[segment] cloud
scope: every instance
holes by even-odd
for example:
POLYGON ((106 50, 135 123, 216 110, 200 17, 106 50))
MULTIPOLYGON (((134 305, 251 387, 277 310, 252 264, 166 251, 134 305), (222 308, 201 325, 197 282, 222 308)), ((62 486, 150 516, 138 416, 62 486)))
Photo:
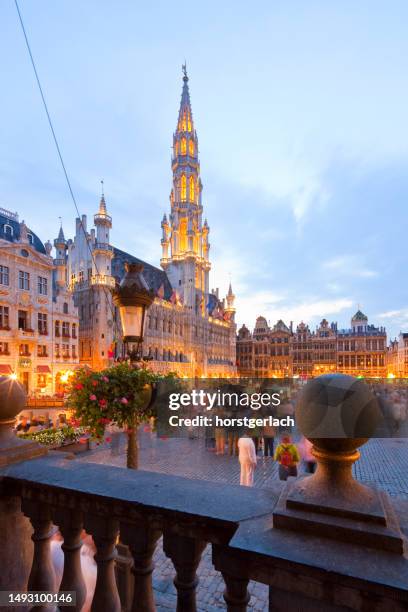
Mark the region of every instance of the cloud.
POLYGON ((362 278, 372 278, 378 276, 378 272, 364 266, 362 263, 363 257, 356 255, 340 255, 324 262, 323 261, 322 267, 327 270, 331 270, 341 275, 362 278))

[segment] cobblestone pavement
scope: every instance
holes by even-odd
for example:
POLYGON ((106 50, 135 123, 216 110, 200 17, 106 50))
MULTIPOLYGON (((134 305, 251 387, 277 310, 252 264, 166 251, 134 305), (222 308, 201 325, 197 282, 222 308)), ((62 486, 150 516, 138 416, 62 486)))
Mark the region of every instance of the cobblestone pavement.
MULTIPOLYGON (((203 441, 183 438, 169 439, 158 439, 155 435, 142 431, 140 437, 140 469, 239 485, 239 468, 237 458, 226 455, 216 456, 213 450, 206 449, 203 441)), ((358 480, 387 491, 390 495, 408 499, 408 439, 378 439, 371 440, 361 448, 361 458, 355 465, 355 475, 358 480)), ((226 609, 223 597, 224 584, 221 575, 214 570, 211 561, 211 549, 208 545, 203 554, 198 572, 200 582, 197 590, 198 612, 214 612, 226 609)), ((172 563, 163 553, 160 541, 155 554, 155 566, 153 581, 158 612, 166 612, 176 609, 176 592, 173 584, 174 570, 172 563)), ((254 482, 254 487, 267 487, 278 480, 276 463, 270 458, 259 457, 254 482)), ((100 447, 81 456, 80 461, 101 463, 125 467, 126 463, 124 447, 118 456, 112 456, 109 448, 100 447)), ((248 610, 255 612, 267 612, 268 587, 251 581, 249 588, 251 599, 248 610)))

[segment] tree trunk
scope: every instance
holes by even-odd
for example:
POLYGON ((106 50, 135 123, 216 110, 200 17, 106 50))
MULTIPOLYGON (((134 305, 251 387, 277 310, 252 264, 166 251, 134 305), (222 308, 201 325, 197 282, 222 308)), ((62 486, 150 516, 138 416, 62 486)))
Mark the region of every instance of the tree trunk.
POLYGON ((127 468, 132 469, 138 469, 138 456, 139 452, 137 436, 137 427, 132 427, 130 431, 127 432, 128 441, 127 450, 127 468))

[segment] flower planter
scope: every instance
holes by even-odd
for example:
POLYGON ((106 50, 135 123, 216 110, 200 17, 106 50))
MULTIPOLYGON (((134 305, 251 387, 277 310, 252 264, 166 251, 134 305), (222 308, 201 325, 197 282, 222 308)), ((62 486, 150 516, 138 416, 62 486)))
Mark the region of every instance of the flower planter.
POLYGON ((87 438, 85 442, 73 442, 54 447, 54 450, 65 452, 69 452, 77 454, 90 450, 89 441, 90 443, 90 438, 87 438))

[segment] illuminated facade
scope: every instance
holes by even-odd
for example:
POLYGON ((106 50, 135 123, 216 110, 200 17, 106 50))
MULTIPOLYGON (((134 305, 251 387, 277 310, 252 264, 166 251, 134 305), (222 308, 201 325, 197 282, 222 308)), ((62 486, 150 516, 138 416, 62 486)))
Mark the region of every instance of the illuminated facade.
POLYGON ((80 362, 96 369, 106 367, 122 354, 120 322, 112 302, 111 289, 124 276, 124 262, 143 263, 143 274, 147 283, 156 296, 146 315, 143 354, 150 358, 149 367, 159 372, 175 371, 184 376, 233 376, 236 372, 235 338, 236 334, 234 296, 231 285, 225 299, 220 299, 218 290, 209 291, 209 274, 211 266, 209 259, 209 227, 207 221, 203 222, 202 187, 198 154, 198 141, 192 114, 187 75, 184 68, 182 95, 176 130, 173 136, 172 177, 169 218, 165 214, 161 223, 162 270, 110 245, 110 233, 112 223, 103 194, 98 211, 94 218, 95 227, 88 231, 86 215, 76 221, 76 234, 73 240, 68 242, 68 275, 71 288, 74 292, 80 318, 80 362))
MULTIPOLYGON (((280 377, 288 376, 311 377, 331 372, 340 372, 354 376, 377 377, 385 377, 387 372, 386 363, 386 333, 385 328, 368 324, 368 318, 358 310, 351 320, 351 325, 349 329, 338 330, 336 323, 329 323, 326 319, 322 320, 315 331, 311 331, 308 325, 301 321, 294 331, 291 323, 288 328, 281 320, 271 329, 263 317, 258 317, 253 334, 244 326, 238 331, 237 342, 237 357, 238 371, 241 376, 280 377)), ((403 371, 403 363, 408 363, 408 336, 400 339, 400 354, 396 374, 403 371)), ((388 362, 395 364, 398 357, 398 351, 395 347, 388 350, 388 362)))
POLYGON ((408 378, 408 333, 400 332, 399 336, 390 342, 387 352, 386 360, 387 370, 387 376, 391 377, 404 378, 408 378))
POLYGON ((78 365, 78 315, 71 293, 67 290, 66 273, 66 243, 61 229, 58 237, 55 241, 58 256, 53 260, 51 256, 52 245, 49 241, 44 245, 38 237, 23 222, 19 223, 18 214, 0 208, 0 373, 16 376, 22 383, 30 396, 46 397, 63 391, 71 373, 78 365))

